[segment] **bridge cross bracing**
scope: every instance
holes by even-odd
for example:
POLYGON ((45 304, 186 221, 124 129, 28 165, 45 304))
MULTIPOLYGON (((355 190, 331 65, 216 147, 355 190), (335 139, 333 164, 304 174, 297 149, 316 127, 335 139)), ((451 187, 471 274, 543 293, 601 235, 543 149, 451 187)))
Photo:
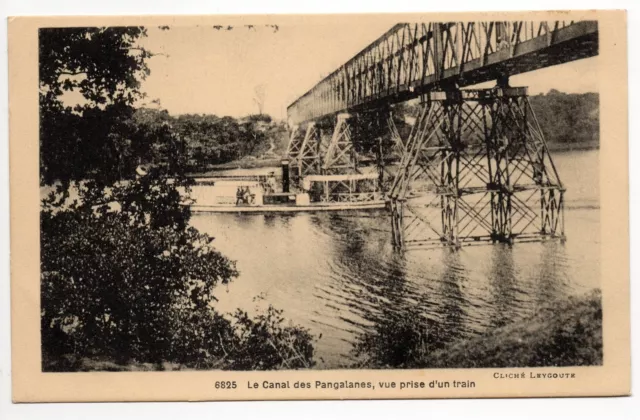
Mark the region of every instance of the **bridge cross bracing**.
POLYGON ((564 189, 545 143, 540 127, 528 101, 525 88, 496 88, 492 89, 429 92, 427 100, 421 106, 420 116, 406 142, 407 152, 403 154, 388 195, 390 199, 394 243, 400 247, 453 245, 457 247, 473 243, 492 242, 536 241, 547 238, 564 238, 563 196, 564 189))

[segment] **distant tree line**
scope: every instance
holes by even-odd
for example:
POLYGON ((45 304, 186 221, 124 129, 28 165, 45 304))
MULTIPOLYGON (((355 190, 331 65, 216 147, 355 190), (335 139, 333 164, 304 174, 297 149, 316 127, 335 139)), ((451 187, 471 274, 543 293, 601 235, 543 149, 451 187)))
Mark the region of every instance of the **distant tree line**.
POLYGON ((548 143, 566 144, 589 143, 599 144, 599 93, 569 94, 552 89, 546 94, 539 94, 530 97, 530 103, 539 122, 544 135, 548 143))
MULTIPOLYGON (((270 115, 262 114, 255 114, 240 118, 225 116, 221 117, 209 114, 187 114, 172 116, 165 110, 142 108, 135 111, 133 115, 133 123, 139 129, 148 132, 150 127, 165 126, 179 141, 181 151, 190 170, 201 170, 213 165, 226 163, 249 156, 260 157, 271 150, 271 155, 280 154, 286 145, 287 133, 286 123, 273 121, 270 115)), ((161 146, 156 144, 153 148, 148 160, 153 163, 164 162, 167 158, 161 146)))
POLYGON ((288 139, 286 123, 273 121, 269 115, 258 114, 240 118, 207 114, 188 114, 172 116, 165 110, 146 108, 135 109, 127 106, 109 105, 103 108, 89 108, 79 113, 61 108, 52 119, 47 116, 51 111, 44 109, 41 121, 41 180, 44 185, 59 180, 79 180, 94 176, 103 177, 105 182, 130 178, 139 164, 151 164, 163 167, 167 173, 174 174, 178 168, 171 160, 180 159, 180 166, 189 171, 206 170, 210 165, 223 164, 250 156, 277 157, 284 152, 288 139))

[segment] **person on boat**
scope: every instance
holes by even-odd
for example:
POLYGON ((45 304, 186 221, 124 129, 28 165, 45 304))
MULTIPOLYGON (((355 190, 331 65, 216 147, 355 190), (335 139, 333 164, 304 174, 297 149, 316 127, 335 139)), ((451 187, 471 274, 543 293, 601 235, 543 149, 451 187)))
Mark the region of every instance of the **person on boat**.
POLYGON ((244 193, 242 185, 237 188, 236 195, 236 199, 237 197, 236 204, 237 205, 243 204, 242 203, 244 199, 244 193))
POLYGON ((276 181, 275 174, 272 170, 270 173, 269 171, 267 182, 268 186, 268 190, 270 193, 274 193, 276 189, 276 181))
POLYGON ((249 186, 246 186, 244 191, 243 200, 246 205, 251 204, 251 196, 252 198, 250 191, 249 186))

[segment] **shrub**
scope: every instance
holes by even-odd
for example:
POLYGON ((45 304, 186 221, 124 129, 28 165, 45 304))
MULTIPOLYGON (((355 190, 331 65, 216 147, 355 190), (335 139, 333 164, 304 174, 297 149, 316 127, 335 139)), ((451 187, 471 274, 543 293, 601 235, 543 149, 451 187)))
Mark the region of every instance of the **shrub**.
POLYGON ((423 359, 433 352, 442 348, 453 339, 452 334, 447 328, 438 321, 425 317, 420 306, 406 306, 400 312, 386 311, 373 328, 360 336, 353 350, 353 356, 363 360, 361 367, 378 368, 418 368, 423 359))

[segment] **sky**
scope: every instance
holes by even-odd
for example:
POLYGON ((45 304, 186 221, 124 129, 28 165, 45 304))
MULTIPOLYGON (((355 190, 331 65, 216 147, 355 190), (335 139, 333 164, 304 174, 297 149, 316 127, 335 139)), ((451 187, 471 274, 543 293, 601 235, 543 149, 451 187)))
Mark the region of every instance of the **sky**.
MULTIPOLYGON (((390 28, 389 24, 348 25, 329 21, 321 24, 281 25, 277 29, 262 25, 251 28, 239 26, 229 30, 207 26, 173 27, 165 31, 155 27, 148 28, 148 36, 140 41, 141 45, 158 54, 150 59, 148 63, 151 73, 142 84, 142 90, 147 94, 146 105, 152 107, 151 100, 158 99, 161 107, 175 115, 189 113, 227 115, 235 117, 258 113, 258 107, 254 99, 258 89, 264 91, 264 112, 278 119, 286 118, 286 107, 327 75, 345 62, 390 28)), ((511 77, 511 86, 529 86, 530 94, 545 93, 552 89, 570 93, 597 92, 597 57, 594 57, 511 77)))

